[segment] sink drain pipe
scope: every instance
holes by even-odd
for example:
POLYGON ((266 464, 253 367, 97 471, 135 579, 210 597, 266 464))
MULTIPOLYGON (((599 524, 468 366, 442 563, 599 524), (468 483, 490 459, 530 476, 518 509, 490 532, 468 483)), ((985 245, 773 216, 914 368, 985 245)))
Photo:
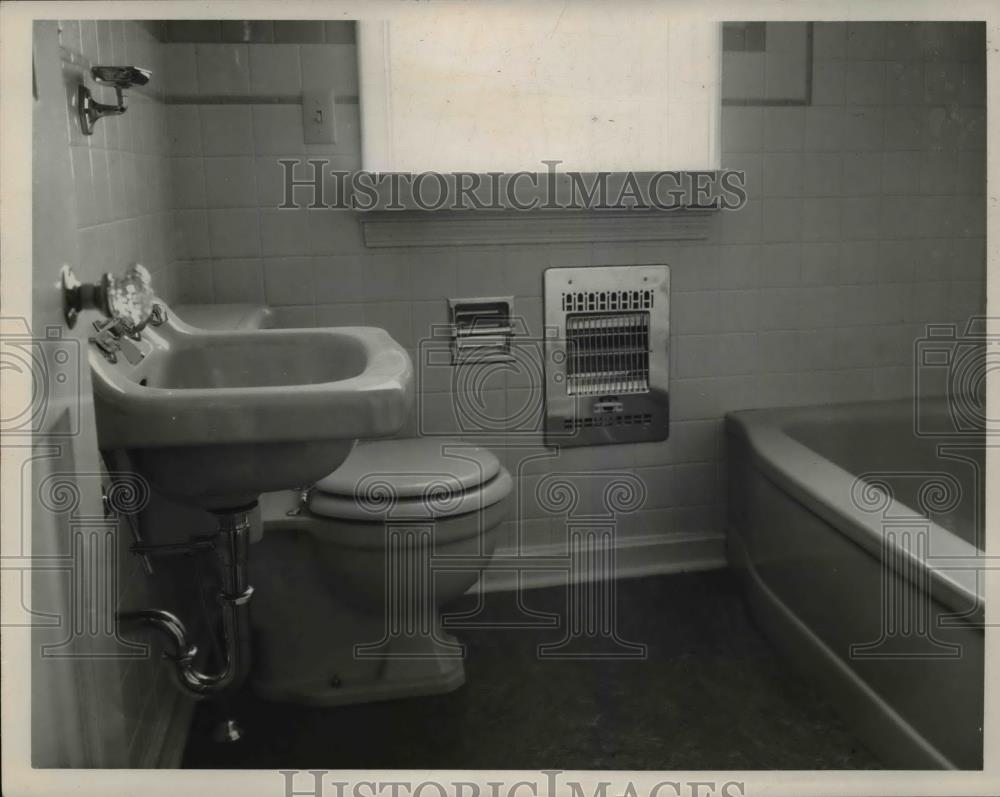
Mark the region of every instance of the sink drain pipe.
POLYGON ((246 583, 250 526, 248 513, 252 507, 241 510, 217 513, 217 531, 213 547, 218 571, 221 578, 221 589, 217 597, 222 611, 224 663, 218 672, 199 672, 194 662, 198 649, 190 640, 188 631, 182 621, 173 613, 160 609, 144 609, 118 613, 121 621, 145 626, 161 632, 169 645, 165 657, 171 662, 174 679, 180 690, 197 700, 232 691, 242 685, 249 671, 251 658, 250 641, 249 604, 254 589, 246 583))

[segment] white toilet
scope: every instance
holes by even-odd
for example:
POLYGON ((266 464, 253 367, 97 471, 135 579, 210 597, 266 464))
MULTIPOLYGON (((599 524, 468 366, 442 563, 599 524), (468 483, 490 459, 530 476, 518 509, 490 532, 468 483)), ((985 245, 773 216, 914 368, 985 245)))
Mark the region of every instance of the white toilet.
POLYGON ((335 705, 447 692, 465 682, 461 645, 441 627, 440 608, 475 584, 495 547, 498 530, 507 513, 512 484, 509 473, 489 450, 460 441, 425 438, 360 442, 344 463, 305 493, 285 492, 262 495, 263 539, 251 549, 250 575, 255 591, 251 615, 254 633, 254 665, 250 680, 253 690, 267 699, 325 705, 335 705))

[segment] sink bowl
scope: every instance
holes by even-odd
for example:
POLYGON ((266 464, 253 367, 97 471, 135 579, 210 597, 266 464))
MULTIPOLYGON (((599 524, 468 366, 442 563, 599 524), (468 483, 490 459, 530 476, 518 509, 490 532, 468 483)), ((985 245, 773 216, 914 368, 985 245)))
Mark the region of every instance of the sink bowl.
POLYGON ((117 349, 112 363, 101 347, 92 342, 89 353, 92 375, 100 448, 126 451, 134 469, 160 492, 185 503, 220 512, 252 504, 262 492, 309 485, 340 466, 358 439, 392 435, 401 428, 412 404, 413 371, 408 353, 382 329, 367 327, 209 331, 188 326, 171 314, 166 323, 145 329, 139 341, 125 337, 110 341, 117 349))

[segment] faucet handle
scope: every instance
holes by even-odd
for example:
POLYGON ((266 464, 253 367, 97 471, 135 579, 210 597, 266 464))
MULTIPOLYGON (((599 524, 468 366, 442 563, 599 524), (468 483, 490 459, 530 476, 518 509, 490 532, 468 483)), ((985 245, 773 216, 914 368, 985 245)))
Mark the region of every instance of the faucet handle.
POLYGON ((142 328, 152 315, 155 295, 152 287, 150 273, 140 264, 135 264, 119 277, 104 275, 108 279, 107 300, 110 317, 125 322, 125 326, 132 328, 142 328))
POLYGON ((119 277, 106 272, 97 283, 81 284, 68 264, 62 267, 60 286, 62 291, 64 317, 70 329, 74 326, 80 312, 85 309, 96 309, 108 318, 123 322, 122 328, 138 333, 154 315, 155 297, 149 272, 140 264, 135 264, 119 277))

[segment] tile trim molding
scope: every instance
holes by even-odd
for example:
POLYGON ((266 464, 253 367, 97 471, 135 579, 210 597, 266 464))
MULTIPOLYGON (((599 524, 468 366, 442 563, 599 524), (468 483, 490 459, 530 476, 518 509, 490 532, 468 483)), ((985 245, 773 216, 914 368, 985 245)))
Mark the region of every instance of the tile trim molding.
MULTIPOLYGON (((256 104, 287 105, 301 105, 303 101, 303 96, 302 92, 291 94, 241 94, 237 95, 217 94, 168 94, 164 96, 164 103, 168 105, 252 105, 256 104)), ((359 95, 335 95, 335 102, 339 105, 359 105, 359 95)))
MULTIPOLYGON (((726 534, 716 531, 704 531, 645 536, 615 540, 615 578, 620 579, 725 568, 726 564, 726 534)), ((514 551, 498 549, 479 582, 469 588, 468 593, 513 591, 520 589, 567 585, 567 573, 530 565, 533 558, 541 562, 547 557, 566 557, 566 546, 548 545, 523 548, 520 554, 520 563, 527 566, 518 571, 514 551)))
POLYGON ((522 212, 501 211, 481 212, 445 211, 370 211, 357 214, 363 231, 365 246, 369 248, 525 244, 548 244, 663 241, 701 241, 709 239, 717 210, 686 209, 675 211, 544 211, 522 212))

